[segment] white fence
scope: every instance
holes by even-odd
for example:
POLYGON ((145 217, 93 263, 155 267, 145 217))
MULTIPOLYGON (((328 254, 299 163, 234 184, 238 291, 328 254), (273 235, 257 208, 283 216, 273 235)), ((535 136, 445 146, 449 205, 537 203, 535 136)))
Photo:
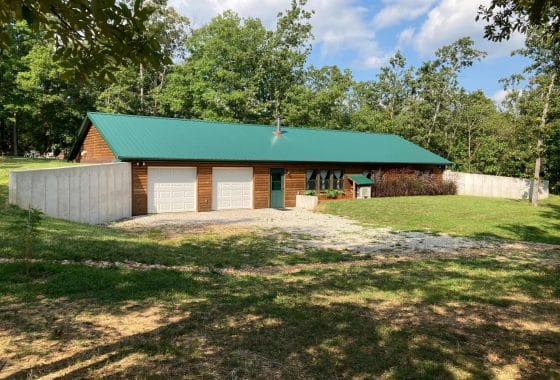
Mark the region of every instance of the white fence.
MULTIPOLYGON (((444 179, 456 181, 457 187, 457 194, 462 195, 466 195, 520 199, 530 199, 533 189, 532 180, 519 178, 489 175, 475 174, 459 172, 444 171, 444 179)), ((539 199, 549 198, 549 182, 540 180, 539 199)))
POLYGON ((32 170, 9 171, 9 203, 26 209, 30 207, 41 210, 47 215, 68 220, 94 224, 103 223, 124 218, 131 216, 131 168, 130 163, 112 163, 95 165, 81 165, 69 167, 32 170))

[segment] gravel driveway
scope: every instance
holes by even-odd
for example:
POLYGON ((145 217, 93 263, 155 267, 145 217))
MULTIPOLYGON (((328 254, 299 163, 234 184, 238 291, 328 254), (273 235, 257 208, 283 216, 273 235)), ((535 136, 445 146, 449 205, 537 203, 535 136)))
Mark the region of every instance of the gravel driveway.
POLYGON ((436 235, 418 232, 395 231, 389 228, 376 228, 364 227, 346 218, 296 208, 280 210, 276 209, 230 210, 223 211, 156 214, 138 217, 112 224, 113 227, 125 229, 139 229, 160 228, 187 231, 200 229, 207 226, 230 226, 234 229, 245 228, 267 236, 275 235, 285 239, 286 244, 282 245, 287 251, 306 249, 326 249, 359 253, 365 253, 390 250, 397 251, 422 250, 440 252, 462 249, 490 247, 492 243, 461 237, 453 237, 443 234, 436 235))

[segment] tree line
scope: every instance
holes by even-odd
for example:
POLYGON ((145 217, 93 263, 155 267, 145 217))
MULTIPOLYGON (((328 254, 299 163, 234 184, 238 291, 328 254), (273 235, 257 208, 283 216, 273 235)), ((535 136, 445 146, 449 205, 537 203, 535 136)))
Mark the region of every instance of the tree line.
MULTIPOLYGON (((502 81, 509 95, 499 106, 481 91, 467 91, 458 81, 461 71, 485 59, 486 53, 477 49, 468 36, 436 50, 433 58, 414 68, 398 50, 372 80, 356 81, 350 70, 332 66, 316 67, 307 64, 313 36, 310 21, 313 13, 304 9, 305 1, 293 1, 291 7, 278 15, 276 27, 269 31, 258 18, 241 18, 231 10, 220 14, 202 27, 193 29, 187 19, 161 0, 150 3, 143 33, 152 39, 145 49, 158 50, 158 60, 126 59, 126 45, 120 53, 100 49, 101 59, 94 52, 87 56, 80 49, 65 53, 49 35, 50 29, 40 27, 23 18, 11 17, 0 34, 0 151, 17 155, 32 149, 42 152, 68 152, 86 110, 252 123, 271 124, 279 117, 284 125, 390 133, 395 133, 449 159, 456 170, 501 175, 533 177, 536 170, 550 180, 553 191, 560 192, 560 112, 558 79, 560 50, 557 41, 548 29, 538 25, 526 27, 526 47, 517 52, 530 58, 532 63, 524 72, 502 81), (118 60, 110 60, 111 55, 120 55, 118 60)), ((489 19, 493 14, 486 8, 483 16, 489 19)))

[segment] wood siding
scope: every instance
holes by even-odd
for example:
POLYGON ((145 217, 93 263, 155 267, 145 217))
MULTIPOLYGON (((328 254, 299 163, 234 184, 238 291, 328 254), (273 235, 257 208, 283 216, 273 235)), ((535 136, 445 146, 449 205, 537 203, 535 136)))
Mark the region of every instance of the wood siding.
POLYGON ((89 163, 107 163, 115 160, 115 156, 103 138, 94 125, 91 125, 83 141, 82 145, 76 158, 76 162, 89 163))
POLYGON ((143 215, 147 214, 148 200, 148 187, 147 170, 147 166, 138 166, 139 163, 132 163, 132 215, 143 215))
MULTIPOLYGON (((340 164, 310 164, 304 163, 298 164, 266 163, 222 162, 132 162, 133 203, 132 208, 133 215, 142 215, 147 213, 147 167, 152 166, 193 167, 197 168, 197 211, 212 211, 212 167, 253 167, 253 208, 267 208, 270 204, 270 168, 285 168, 284 185, 284 207, 295 207, 296 195, 305 192, 306 170, 311 169, 342 169, 345 175, 352 174, 361 174, 365 170, 382 170, 387 177, 398 171, 406 170, 413 176, 416 170, 430 170, 436 177, 441 179, 443 169, 437 166, 421 165, 355 165, 351 166, 340 164)), ((353 196, 351 183, 347 178, 344 183, 345 195, 341 198, 349 198, 353 196)))
POLYGON ((253 167, 253 208, 267 208, 270 204, 270 168, 285 168, 284 187, 284 207, 295 207, 296 194, 305 188, 305 166, 301 165, 263 164, 257 164, 237 162, 132 162, 133 204, 133 215, 142 215, 147 213, 147 170, 149 166, 193 167, 197 168, 197 211, 212 211, 212 167, 253 167))

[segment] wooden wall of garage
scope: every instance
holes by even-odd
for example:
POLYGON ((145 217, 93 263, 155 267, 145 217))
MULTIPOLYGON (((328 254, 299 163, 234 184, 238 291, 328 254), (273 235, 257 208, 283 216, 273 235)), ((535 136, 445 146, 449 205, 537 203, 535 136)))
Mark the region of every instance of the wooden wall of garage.
POLYGON ((285 168, 285 182, 284 201, 285 207, 295 207, 296 195, 305 189, 305 165, 297 164, 284 165, 280 164, 257 164, 238 162, 224 162, 220 163, 212 162, 150 162, 132 162, 133 205, 132 210, 134 215, 143 215, 147 213, 147 168, 151 166, 170 167, 197 167, 197 211, 210 211, 212 207, 212 167, 253 167, 253 208, 269 208, 270 184, 270 168, 285 168))
POLYGON ((101 135, 95 127, 92 124, 84 139, 81 147, 76 159, 77 162, 88 163, 109 163, 115 160, 115 156, 101 135))
MULTIPOLYGON (((396 165, 355 165, 351 166, 332 164, 292 164, 272 163, 217 162, 156 162, 132 162, 132 209, 133 215, 143 215, 147 213, 147 167, 152 166, 183 167, 197 167, 197 211, 210 211, 212 207, 212 167, 253 167, 253 208, 269 208, 270 196, 270 168, 285 168, 284 187, 284 207, 295 207, 296 195, 305 191, 305 174, 307 169, 342 169, 345 174, 360 174, 365 170, 383 170, 388 176, 393 171, 409 170, 412 174, 416 170, 430 169, 437 177, 441 178, 442 168, 437 166, 415 165, 408 166, 396 165)), ((352 197, 350 180, 345 180, 345 197, 352 197)))

